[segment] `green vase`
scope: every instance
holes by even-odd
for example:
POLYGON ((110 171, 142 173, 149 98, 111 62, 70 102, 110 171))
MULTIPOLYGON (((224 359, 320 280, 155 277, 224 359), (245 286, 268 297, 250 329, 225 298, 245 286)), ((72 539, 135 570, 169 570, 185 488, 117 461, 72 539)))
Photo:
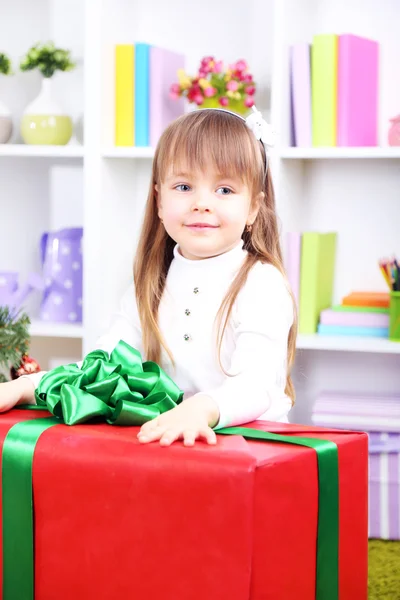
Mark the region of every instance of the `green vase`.
POLYGON ((69 141, 73 132, 73 125, 72 120, 53 98, 52 91, 52 82, 50 78, 43 78, 42 83, 41 91, 38 97, 30 104, 26 108, 22 117, 20 127, 22 138, 26 144, 39 145, 66 145, 69 141))
POLYGON ((221 106, 217 97, 212 97, 210 98, 205 98, 202 105, 197 108, 220 108, 228 110, 234 112, 243 116, 251 110, 245 106, 243 100, 237 100, 229 99, 229 103, 228 106, 221 106))

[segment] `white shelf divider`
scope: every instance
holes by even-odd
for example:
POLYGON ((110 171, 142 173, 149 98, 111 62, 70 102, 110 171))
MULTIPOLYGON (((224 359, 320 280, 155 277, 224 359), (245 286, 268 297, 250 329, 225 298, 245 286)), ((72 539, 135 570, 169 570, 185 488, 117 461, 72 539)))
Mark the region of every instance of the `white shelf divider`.
POLYGON ((300 159, 304 160, 325 159, 400 159, 400 147, 308 147, 287 147, 276 150, 281 159, 300 159))
POLYGON ((400 343, 394 342, 384 338, 339 336, 326 336, 315 334, 299 334, 297 340, 297 348, 307 350, 343 351, 351 352, 400 354, 400 343))
POLYGON ((72 338, 79 339, 83 337, 84 333, 83 324, 70 324, 45 322, 37 320, 32 320, 30 327, 29 332, 32 337, 62 338, 72 338))
POLYGON ((28 157, 32 158, 36 157, 49 158, 82 158, 84 155, 84 147, 79 145, 67 145, 63 146, 55 145, 36 145, 14 144, 2 144, 0 147, 0 157, 28 157))

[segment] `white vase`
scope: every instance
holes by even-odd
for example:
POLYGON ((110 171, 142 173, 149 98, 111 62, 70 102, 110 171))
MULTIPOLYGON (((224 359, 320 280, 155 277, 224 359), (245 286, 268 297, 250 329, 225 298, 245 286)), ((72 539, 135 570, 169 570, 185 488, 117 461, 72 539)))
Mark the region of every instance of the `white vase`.
POLYGON ((51 145, 64 145, 68 143, 72 135, 73 129, 72 119, 54 98, 52 89, 53 87, 51 78, 43 78, 40 92, 36 99, 27 106, 23 114, 21 121, 21 135, 26 144, 51 145))
POLYGON ((11 113, 4 103, 0 99, 0 144, 4 144, 8 142, 11 137, 13 129, 13 126, 11 113))

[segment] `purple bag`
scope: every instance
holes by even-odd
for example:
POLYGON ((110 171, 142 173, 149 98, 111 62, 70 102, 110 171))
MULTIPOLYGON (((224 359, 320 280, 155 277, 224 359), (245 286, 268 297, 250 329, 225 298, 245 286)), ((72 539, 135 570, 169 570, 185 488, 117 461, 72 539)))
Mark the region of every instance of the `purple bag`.
POLYGON ((43 269, 43 276, 45 287, 41 305, 40 316, 43 321, 75 323, 82 322, 82 244, 83 228, 67 228, 57 231, 43 234, 41 241, 41 250, 43 269))

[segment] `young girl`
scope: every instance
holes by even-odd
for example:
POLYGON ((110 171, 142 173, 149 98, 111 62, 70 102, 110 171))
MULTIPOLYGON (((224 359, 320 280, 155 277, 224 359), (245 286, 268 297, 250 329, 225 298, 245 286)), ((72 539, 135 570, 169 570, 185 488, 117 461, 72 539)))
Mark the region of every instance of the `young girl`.
MULTIPOLYGON (((156 150, 144 221, 134 266, 134 284, 127 291, 107 333, 98 340, 97 347, 110 352, 121 339, 140 351, 144 359, 158 362, 185 393, 184 402, 142 426, 137 438, 143 443, 159 440, 162 445, 168 445, 182 438, 185 445, 193 445, 196 439, 203 438, 210 444, 217 443, 214 429, 246 423, 260 418, 273 421, 285 421, 294 399, 294 392, 289 373, 295 351, 296 324, 294 302, 285 277, 282 263, 272 182, 264 143, 268 127, 258 111, 246 120, 236 114, 220 109, 203 109, 186 114, 175 121, 164 131, 156 150)), ((34 403, 34 390, 43 374, 39 373, 0 385, 0 410, 6 410, 19 403, 34 403)))

